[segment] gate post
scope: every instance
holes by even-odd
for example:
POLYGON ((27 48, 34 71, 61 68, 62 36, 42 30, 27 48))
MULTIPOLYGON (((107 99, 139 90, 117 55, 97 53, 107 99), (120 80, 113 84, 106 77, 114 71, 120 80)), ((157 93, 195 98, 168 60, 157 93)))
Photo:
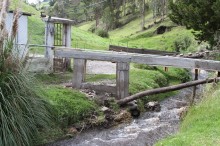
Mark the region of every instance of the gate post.
POLYGON ((129 63, 125 63, 119 62, 117 63, 116 72, 116 87, 117 99, 121 99, 127 97, 129 94, 129 71, 130 65, 129 63))
POLYGON ((74 58, 74 73, 72 83, 72 87, 78 89, 80 89, 82 85, 82 84, 85 80, 86 60, 84 59, 78 59, 74 58))

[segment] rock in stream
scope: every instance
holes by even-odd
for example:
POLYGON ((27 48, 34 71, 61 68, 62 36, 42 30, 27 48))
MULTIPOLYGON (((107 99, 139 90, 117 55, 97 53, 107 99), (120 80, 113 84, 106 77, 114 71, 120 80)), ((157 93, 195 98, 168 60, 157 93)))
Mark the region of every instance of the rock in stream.
MULTIPOLYGON (((168 98, 161 102, 160 103, 160 111, 152 111, 144 113, 137 119, 134 119, 131 123, 123 124, 119 125, 119 126, 108 129, 92 129, 79 134, 74 138, 47 145, 50 146, 152 146, 158 141, 169 136, 174 134, 178 131, 181 119, 183 115, 184 115, 189 104, 189 99, 192 94, 192 88, 187 88, 179 91, 179 94, 168 98)), ((200 86, 199 84, 197 92, 201 93, 203 89, 201 84, 200 86)))

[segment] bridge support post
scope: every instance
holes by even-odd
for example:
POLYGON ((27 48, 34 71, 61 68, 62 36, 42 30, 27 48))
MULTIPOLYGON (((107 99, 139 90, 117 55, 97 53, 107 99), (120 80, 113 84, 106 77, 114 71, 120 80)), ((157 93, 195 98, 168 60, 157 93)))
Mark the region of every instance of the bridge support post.
POLYGON ((74 59, 74 73, 72 83, 72 87, 75 88, 80 89, 82 85, 82 84, 85 80, 86 63, 86 60, 84 59, 74 59))
POLYGON ((125 63, 119 62, 117 63, 116 72, 116 81, 117 99, 121 99, 127 97, 129 94, 129 71, 130 65, 129 63, 125 63))

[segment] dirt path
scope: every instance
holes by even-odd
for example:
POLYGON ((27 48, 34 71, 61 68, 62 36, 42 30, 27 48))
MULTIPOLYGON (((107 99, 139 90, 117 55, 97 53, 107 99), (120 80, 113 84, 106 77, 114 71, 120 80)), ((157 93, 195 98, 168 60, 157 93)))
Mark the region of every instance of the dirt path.
POLYGON ((87 61, 87 68, 86 72, 89 74, 115 74, 116 72, 116 63, 107 62, 103 61, 87 61))

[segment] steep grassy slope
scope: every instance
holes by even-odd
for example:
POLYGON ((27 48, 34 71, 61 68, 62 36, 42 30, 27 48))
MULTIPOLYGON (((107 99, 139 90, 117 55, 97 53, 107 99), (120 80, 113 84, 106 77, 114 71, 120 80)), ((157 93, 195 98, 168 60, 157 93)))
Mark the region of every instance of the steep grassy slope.
MULTIPOLYGON (((157 35, 155 32, 158 27, 162 25, 169 26, 174 26, 174 24, 168 19, 161 23, 155 25, 151 28, 144 31, 140 31, 140 25, 141 19, 137 17, 136 19, 127 24, 122 27, 115 30, 109 32, 111 38, 102 38, 88 31, 91 26, 94 25, 94 21, 84 23, 77 27, 72 27, 72 47, 77 48, 84 48, 98 50, 107 50, 110 44, 115 45, 132 47, 137 48, 144 48, 161 50, 174 51, 174 43, 177 39, 181 41, 186 37, 192 40, 194 39, 191 31, 187 30, 183 27, 180 26, 172 28, 172 31, 167 32, 161 35, 157 35)), ((29 44, 40 44, 40 45, 44 44, 44 32, 45 26, 44 22, 40 19, 40 12, 24 3, 22 3, 22 10, 30 13, 35 14, 29 18, 29 44)), ((152 14, 148 14, 146 17, 146 22, 145 26, 153 24, 152 14)), ((32 52, 44 54, 44 48, 31 48, 32 52)), ((196 46, 195 42, 193 40, 191 46, 189 51, 195 50, 196 46)), ((15 8, 14 4, 12 7, 15 8)))
MULTIPOLYGON (((178 41, 181 42, 186 38, 190 40, 191 44, 187 51, 193 51, 196 49, 197 45, 192 34, 190 30, 186 30, 185 27, 177 26, 173 23, 167 18, 166 18, 164 22, 157 24, 150 28, 145 30, 146 31, 140 31, 140 24, 141 20, 140 18, 136 18, 136 19, 127 24, 120 28, 113 30, 109 32, 110 38, 105 40, 106 43, 106 41, 110 44, 129 47, 139 48, 143 48, 161 50, 173 51, 175 50, 174 43, 178 41), (159 35, 156 34, 156 31, 159 26, 173 26, 170 31, 167 32, 163 34, 159 35)), ((92 22, 87 22, 77 27, 81 30, 88 31, 91 26, 94 25, 94 21, 90 21, 92 22)), ((145 27, 152 25, 154 21, 151 14, 149 14, 145 17, 146 21, 145 27)), ((82 41, 78 43, 84 44, 82 43, 86 43, 82 41)), ((101 47, 104 49, 109 49, 106 47, 101 47)))
MULTIPOLYGON (((215 91, 213 89, 209 90, 208 90, 203 99, 201 103, 191 108, 188 113, 182 124, 180 131, 177 135, 171 137, 156 144, 158 146, 216 146, 220 145, 220 105, 219 107, 220 99, 220 90, 215 91)), ((218 88, 219 90, 219 85, 218 88)))

